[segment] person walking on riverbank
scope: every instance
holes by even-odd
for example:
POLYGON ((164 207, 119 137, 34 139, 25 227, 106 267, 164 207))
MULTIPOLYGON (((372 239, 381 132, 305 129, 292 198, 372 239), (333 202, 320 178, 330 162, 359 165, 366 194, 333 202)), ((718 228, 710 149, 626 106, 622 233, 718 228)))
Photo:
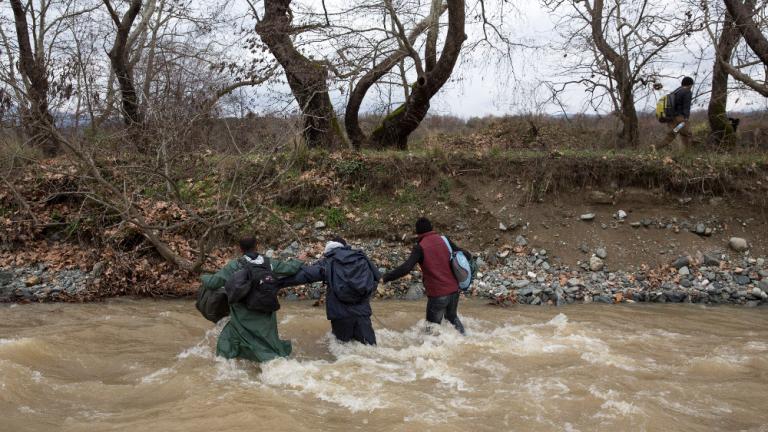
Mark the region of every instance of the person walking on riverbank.
POLYGON ((448 240, 451 250, 441 235, 435 232, 429 219, 423 217, 416 220, 415 229, 418 239, 407 260, 395 269, 382 276, 385 283, 404 277, 418 264, 421 269, 424 288, 428 299, 426 309, 426 320, 431 323, 440 324, 444 317, 463 335, 465 330, 457 312, 460 295, 458 282, 451 268, 451 251, 462 251, 469 256, 469 254, 448 240))
POLYGON ((672 93, 672 113, 671 120, 668 124, 668 132, 663 141, 657 149, 665 148, 674 142, 679 135, 682 142, 682 152, 690 148, 692 135, 689 125, 689 120, 692 103, 692 89, 695 81, 690 77, 686 77, 682 79, 681 86, 672 93))
POLYGON ((285 261, 271 261, 256 251, 256 240, 252 237, 246 237, 239 241, 242 256, 230 262, 215 275, 204 275, 202 279, 205 287, 212 290, 225 287, 230 309, 230 320, 221 331, 217 343, 216 354, 228 359, 241 358, 264 363, 275 358, 289 356, 292 350, 291 342, 279 338, 277 326, 276 312, 280 307, 276 295, 279 287, 277 277, 295 274, 301 264, 299 260, 285 261))
POLYGON ((376 337, 371 321, 372 310, 370 304, 370 298, 375 292, 381 276, 378 270, 364 252, 351 248, 344 239, 337 237, 326 244, 323 258, 314 264, 303 266, 296 275, 281 281, 281 286, 290 286, 316 282, 323 282, 326 286, 326 309, 327 319, 331 321, 332 334, 340 341, 345 342, 353 340, 369 345, 376 345, 376 337))

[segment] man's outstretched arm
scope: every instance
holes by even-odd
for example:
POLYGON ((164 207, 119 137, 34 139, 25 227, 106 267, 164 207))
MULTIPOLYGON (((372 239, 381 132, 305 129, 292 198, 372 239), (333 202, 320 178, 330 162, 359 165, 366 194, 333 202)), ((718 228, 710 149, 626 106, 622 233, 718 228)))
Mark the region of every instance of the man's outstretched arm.
POLYGON ((419 263, 423 261, 423 251, 420 245, 416 244, 407 260, 395 269, 387 273, 383 277, 383 282, 386 283, 400 278, 406 275, 419 263))
POLYGON ((324 279, 324 272, 322 264, 316 264, 314 265, 303 265, 299 271, 294 275, 279 279, 278 281, 280 288, 288 287, 323 281, 324 279))

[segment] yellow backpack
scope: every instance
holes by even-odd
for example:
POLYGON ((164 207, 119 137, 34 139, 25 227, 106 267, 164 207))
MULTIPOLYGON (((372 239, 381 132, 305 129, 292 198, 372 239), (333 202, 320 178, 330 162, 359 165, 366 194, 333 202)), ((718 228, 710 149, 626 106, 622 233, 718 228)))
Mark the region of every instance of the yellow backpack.
POLYGON ((673 92, 660 98, 657 103, 656 110, 656 116, 659 122, 663 123, 667 123, 673 120, 674 116, 674 110, 675 92, 673 92))

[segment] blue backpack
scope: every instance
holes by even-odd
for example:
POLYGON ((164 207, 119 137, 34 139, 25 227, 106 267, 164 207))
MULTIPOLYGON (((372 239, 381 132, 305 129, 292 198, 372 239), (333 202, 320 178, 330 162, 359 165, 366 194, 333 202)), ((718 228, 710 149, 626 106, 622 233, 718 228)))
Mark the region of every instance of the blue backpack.
POLYGON ((462 251, 458 251, 454 252, 451 247, 449 241, 446 236, 441 236, 449 250, 451 256, 450 263, 451 269, 462 291, 467 291, 471 285, 476 271, 476 266, 474 262, 468 258, 466 254, 462 251))

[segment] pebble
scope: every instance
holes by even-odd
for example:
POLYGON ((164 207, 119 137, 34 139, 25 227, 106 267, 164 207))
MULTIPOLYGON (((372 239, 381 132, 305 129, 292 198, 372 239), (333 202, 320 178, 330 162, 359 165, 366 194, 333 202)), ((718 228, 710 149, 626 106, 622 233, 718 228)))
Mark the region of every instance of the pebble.
POLYGON ((609 296, 605 295, 596 295, 598 296, 593 296, 593 300, 594 302, 611 304, 612 302, 613 304, 613 298, 609 296))
POLYGON ((504 223, 500 222, 498 228, 501 231, 507 231, 508 229, 506 225, 504 223))
POLYGON ((513 286, 518 289, 523 288, 529 285, 530 283, 530 281, 526 279, 521 279, 513 282, 513 286))
POLYGON ((686 256, 681 256, 672 263, 672 267, 673 267, 679 270, 679 269, 689 266, 691 262, 690 257, 686 256))
POLYGON ((522 235, 518 235, 515 241, 518 246, 527 246, 528 244, 528 240, 522 235))
POLYGON ((702 264, 706 266, 715 266, 719 267, 721 262, 719 256, 715 254, 711 253, 707 253, 703 255, 702 264))
POLYGON ((686 266, 684 266, 678 269, 678 274, 681 276, 686 276, 690 275, 690 271, 688 267, 686 266))
POLYGON ((91 271, 91 277, 95 278, 99 278, 102 274, 105 268, 106 264, 104 261, 98 261, 93 267, 91 271))
POLYGON ((583 221, 591 221, 595 219, 595 215, 596 214, 592 213, 581 214, 580 219, 583 221))
POLYGON ((749 247, 747 242, 745 239, 737 237, 732 237, 729 241, 729 247, 735 251, 738 252, 742 252, 748 250, 749 247))
POLYGON ((412 301, 419 300, 424 297, 424 292, 420 285, 411 285, 408 290, 405 296, 405 299, 408 300, 412 301))
POLYGON ((326 223, 323 221, 318 221, 314 224, 314 228, 317 229, 323 229, 326 227, 326 223))
POLYGON ((596 272, 603 270, 604 266, 604 263, 602 259, 596 256, 591 256, 589 266, 591 271, 596 272))
POLYGON ((595 253, 599 259, 606 259, 608 254, 605 248, 598 248, 595 253))

